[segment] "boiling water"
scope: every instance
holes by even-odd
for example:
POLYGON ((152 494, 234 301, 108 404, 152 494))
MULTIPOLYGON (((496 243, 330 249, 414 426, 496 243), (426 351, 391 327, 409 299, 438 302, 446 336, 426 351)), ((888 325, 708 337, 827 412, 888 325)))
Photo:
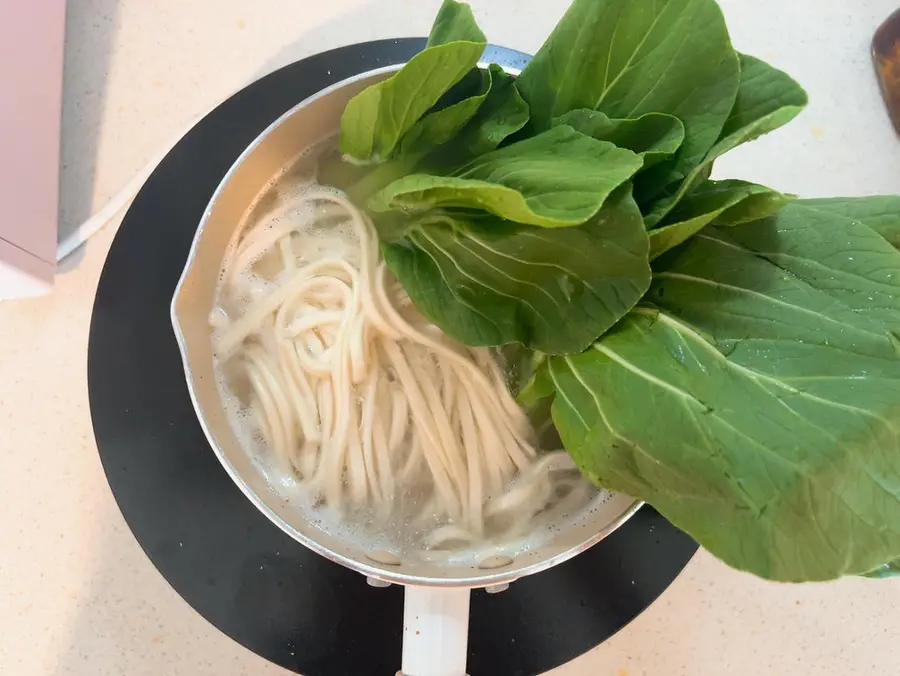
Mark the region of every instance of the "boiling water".
MULTIPOLYGON (((323 503, 319 495, 311 492, 275 460, 246 401, 246 385, 229 362, 216 359, 214 365, 218 390, 232 430, 274 493, 300 511, 312 523, 333 537, 352 542, 366 551, 390 551, 407 559, 422 558, 474 563, 489 555, 500 554, 512 557, 547 542, 556 535, 556 526, 547 519, 538 518, 526 536, 495 543, 487 542, 438 553, 424 551, 421 545, 424 533, 444 524, 437 521, 413 527, 410 522, 418 507, 418 497, 407 489, 400 499, 400 507, 386 521, 370 508, 351 508, 341 515, 323 503)), ((340 257, 355 265, 354 248, 347 245, 354 235, 346 226, 319 221, 313 226, 314 205, 291 206, 308 190, 322 188, 314 183, 316 160, 322 146, 303 154, 290 166, 270 181, 243 215, 222 266, 215 307, 209 317, 214 342, 231 317, 239 317, 250 304, 277 288, 280 258, 275 250, 255 259, 248 270, 252 277, 248 296, 235 298, 223 291, 243 231, 262 225, 266 231, 278 231, 285 225, 307 220, 311 225, 292 235, 292 251, 302 265, 329 256, 340 257)), ((573 506, 572 514, 557 515, 557 522, 563 521, 569 527, 584 519, 608 499, 609 493, 586 489, 584 500, 573 506)))

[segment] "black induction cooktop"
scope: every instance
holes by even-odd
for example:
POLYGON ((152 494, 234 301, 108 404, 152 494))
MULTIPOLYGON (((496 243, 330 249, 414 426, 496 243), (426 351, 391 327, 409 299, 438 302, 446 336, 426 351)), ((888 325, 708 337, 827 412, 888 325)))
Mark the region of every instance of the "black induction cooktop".
MULTIPOLYGON (((393 676, 399 667, 401 654, 402 589, 369 587, 364 578, 307 550, 268 521, 232 483, 206 442, 190 401, 169 316, 169 304, 202 213, 219 182, 242 151, 275 119, 306 97, 341 80, 370 69, 405 62, 424 46, 424 39, 398 39, 364 43, 329 51, 289 65, 244 88, 210 113, 180 141, 149 178, 126 215, 113 244, 99 283, 90 330, 88 376, 94 429, 104 470, 122 513, 152 563, 192 607, 230 637, 266 659, 308 676, 393 676)), ((516 582, 500 594, 472 594, 468 670, 472 676, 536 675, 571 660, 602 642, 639 614, 672 582, 696 550, 695 543, 646 506, 614 534, 568 563, 516 582)), ((521 69, 529 57, 508 49, 489 47, 484 59, 521 69)))

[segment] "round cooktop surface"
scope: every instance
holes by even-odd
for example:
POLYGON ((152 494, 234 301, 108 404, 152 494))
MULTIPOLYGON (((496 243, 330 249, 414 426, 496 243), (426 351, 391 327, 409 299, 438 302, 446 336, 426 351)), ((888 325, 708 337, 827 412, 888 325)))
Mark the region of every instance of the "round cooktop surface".
MULTIPOLYGON (((144 185, 125 217, 111 249, 98 288, 90 331, 88 370, 91 410, 97 443, 107 477, 126 522, 154 565, 193 608, 227 635, 267 659, 306 676, 394 676, 401 657, 402 589, 369 587, 364 578, 307 550, 268 521, 230 480, 207 443, 194 412, 183 377, 181 360, 169 319, 169 304, 201 216, 217 185, 242 151, 275 119, 309 95, 360 72, 406 61, 424 46, 423 38, 369 42, 326 52, 289 65, 246 87, 211 112, 178 143, 144 185)), ((581 555, 553 569, 517 581, 501 594, 474 591, 471 607, 468 671, 473 676, 535 675, 567 662, 602 642, 639 614, 672 582, 696 550, 695 543, 646 506, 614 534, 581 555)), ((510 50, 490 46, 484 59, 520 69, 529 57, 510 50)))

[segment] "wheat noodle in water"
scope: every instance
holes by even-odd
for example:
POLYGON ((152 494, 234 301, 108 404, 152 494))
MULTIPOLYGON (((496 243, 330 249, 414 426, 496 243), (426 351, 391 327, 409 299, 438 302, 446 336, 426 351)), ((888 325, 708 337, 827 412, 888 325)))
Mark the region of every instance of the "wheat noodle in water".
POLYGON ((215 319, 214 353, 247 383, 245 402, 269 452, 323 503, 343 514, 351 508, 367 508, 385 520, 399 512, 423 532, 422 545, 437 548, 525 534, 538 513, 552 514, 588 491, 565 452, 537 453, 532 426, 509 392, 501 369, 488 349, 465 347, 446 336, 417 312, 381 258, 376 235, 366 216, 338 192, 311 184, 282 201, 272 214, 244 232, 225 266, 215 319))

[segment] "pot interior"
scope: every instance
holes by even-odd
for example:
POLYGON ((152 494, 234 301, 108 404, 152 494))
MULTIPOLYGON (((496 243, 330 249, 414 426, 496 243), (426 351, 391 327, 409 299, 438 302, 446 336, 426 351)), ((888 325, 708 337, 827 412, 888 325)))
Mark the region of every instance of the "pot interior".
POLYGON ((235 483, 263 514, 290 536, 328 558, 372 577, 403 584, 483 586, 505 582, 547 568, 577 554, 609 534, 635 512, 640 504, 630 497, 609 493, 575 518, 529 537, 529 545, 510 555, 504 553, 476 561, 433 561, 422 558, 398 556, 387 544, 378 544, 342 528, 325 527, 315 511, 295 501, 285 489, 290 479, 246 452, 228 417, 219 386, 220 376, 214 363, 209 315, 216 304, 216 292, 223 261, 242 222, 277 177, 296 164, 304 151, 338 134, 341 114, 347 102, 365 87, 389 76, 397 67, 365 73, 335 85, 294 107, 268 128, 237 160, 216 191, 198 228, 186 266, 172 302, 172 320, 182 354, 188 387, 199 419, 212 448, 235 483))

